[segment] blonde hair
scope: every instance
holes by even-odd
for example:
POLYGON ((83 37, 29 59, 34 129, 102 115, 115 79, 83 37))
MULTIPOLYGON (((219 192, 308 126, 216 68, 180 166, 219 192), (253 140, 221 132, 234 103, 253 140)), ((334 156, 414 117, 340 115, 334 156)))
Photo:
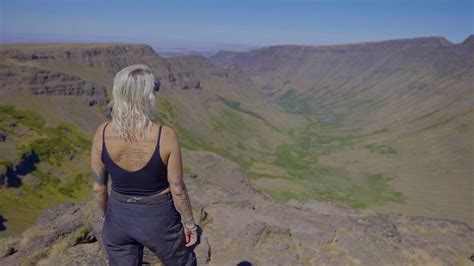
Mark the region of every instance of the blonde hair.
POLYGON ((155 79, 149 67, 142 64, 135 64, 124 68, 117 73, 114 78, 113 89, 113 99, 108 106, 111 110, 112 126, 118 131, 121 137, 133 141, 137 139, 133 131, 136 127, 141 136, 146 136, 146 130, 152 121, 151 118, 156 106, 156 98, 154 92, 155 79))

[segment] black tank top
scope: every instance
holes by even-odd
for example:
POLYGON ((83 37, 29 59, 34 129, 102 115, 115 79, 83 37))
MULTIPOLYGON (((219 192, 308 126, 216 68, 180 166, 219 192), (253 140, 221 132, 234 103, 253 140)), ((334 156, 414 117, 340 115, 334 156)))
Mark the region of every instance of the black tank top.
POLYGON ((150 160, 145 166, 135 171, 130 171, 122 168, 115 163, 111 158, 107 150, 105 143, 105 129, 109 123, 104 126, 103 133, 102 161, 106 168, 112 179, 112 189, 120 193, 135 196, 148 196, 162 191, 168 187, 169 183, 167 179, 167 166, 162 162, 159 150, 160 146, 159 147, 162 127, 160 124, 157 144, 150 160))

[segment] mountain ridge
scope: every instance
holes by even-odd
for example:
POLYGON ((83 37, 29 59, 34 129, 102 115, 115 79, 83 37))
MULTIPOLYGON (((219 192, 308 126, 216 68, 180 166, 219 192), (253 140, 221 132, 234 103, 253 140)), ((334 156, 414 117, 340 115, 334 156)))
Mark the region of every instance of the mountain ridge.
POLYGON ((460 45, 465 43, 474 35, 470 35, 463 41, 458 43, 454 43, 441 36, 420 37, 396 39, 376 40, 372 41, 352 42, 340 44, 287 44, 269 45, 262 47, 243 51, 227 50, 220 50, 214 55, 210 57, 218 56, 219 53, 246 53, 252 51, 261 50, 269 48, 301 47, 310 48, 351 48, 361 46, 370 46, 393 45, 413 45, 436 46, 445 46, 460 45))

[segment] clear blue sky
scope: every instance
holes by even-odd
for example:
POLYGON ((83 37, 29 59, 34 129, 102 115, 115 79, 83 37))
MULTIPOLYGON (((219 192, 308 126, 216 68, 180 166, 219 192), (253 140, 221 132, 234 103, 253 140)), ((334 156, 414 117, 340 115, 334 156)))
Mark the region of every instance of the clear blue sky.
POLYGON ((102 42, 107 41, 148 43, 154 45, 174 45, 183 47, 239 45, 251 45, 260 46, 278 44, 330 44, 428 36, 443 36, 455 43, 460 42, 473 32, 473 17, 474 9, 472 0, 318 0, 311 1, 295 0, 212 0, 167 0, 118 0, 114 1, 96 0, 75 1, 71 0, 54 1, 28 0, 0 0, 0 42, 23 41, 69 41, 102 42))

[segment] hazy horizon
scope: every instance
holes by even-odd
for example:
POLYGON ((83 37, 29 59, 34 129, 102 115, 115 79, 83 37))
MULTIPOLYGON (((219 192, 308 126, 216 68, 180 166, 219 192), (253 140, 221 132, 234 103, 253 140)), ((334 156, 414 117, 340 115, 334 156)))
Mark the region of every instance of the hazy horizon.
POLYGON ((127 1, 59 1, 55 0, 39 1, 24 0, 18 1, 7 0, 1 2, 2 21, 0 31, 0 43, 100 42, 145 43, 157 48, 173 48, 201 50, 242 49, 285 44, 324 45, 354 43, 422 37, 441 36, 454 43, 459 43, 473 33, 473 5, 471 1, 423 0, 412 1, 398 0, 377 1, 364 0, 355 2, 346 0, 330 1, 264 1, 241 1, 237 2, 208 0, 202 1, 177 1, 156 3, 148 0, 136 2, 132 5, 127 1))

